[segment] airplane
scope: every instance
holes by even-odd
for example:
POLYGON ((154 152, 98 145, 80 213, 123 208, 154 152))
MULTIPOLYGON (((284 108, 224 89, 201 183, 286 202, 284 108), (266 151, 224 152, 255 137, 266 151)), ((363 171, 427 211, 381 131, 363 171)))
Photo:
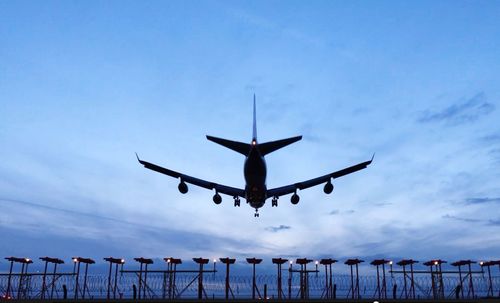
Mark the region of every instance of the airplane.
POLYGON ((295 205, 299 202, 300 198, 296 191, 305 189, 325 183, 323 190, 326 194, 330 194, 334 188, 332 180, 352 173, 364 169, 373 162, 374 154, 370 160, 309 180, 271 189, 267 189, 266 180, 267 170, 265 158, 266 155, 279 149, 302 139, 302 136, 296 136, 285 139, 261 143, 259 143, 257 139, 256 108, 255 95, 254 93, 253 106, 253 135, 250 143, 237 142, 207 135, 206 138, 209 140, 241 154, 245 156, 244 169, 245 189, 231 187, 200 179, 174 171, 140 159, 136 152, 137 160, 146 168, 169 176, 174 178, 179 179, 178 191, 185 195, 188 191, 187 183, 215 191, 213 198, 213 202, 218 205, 222 202, 221 194, 232 196, 235 207, 240 207, 240 198, 244 198, 249 205, 255 209, 254 217, 259 217, 258 211, 265 203, 268 198, 272 198, 272 207, 277 207, 279 197, 290 194, 292 194, 290 199, 292 204, 295 205))

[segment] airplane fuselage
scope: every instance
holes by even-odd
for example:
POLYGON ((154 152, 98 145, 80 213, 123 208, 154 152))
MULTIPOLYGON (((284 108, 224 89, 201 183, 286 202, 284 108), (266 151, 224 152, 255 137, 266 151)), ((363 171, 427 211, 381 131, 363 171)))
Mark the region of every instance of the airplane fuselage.
POLYGON ((258 148, 258 144, 253 139, 250 151, 246 159, 244 165, 244 175, 246 184, 245 187, 245 192, 247 203, 249 203, 251 207, 257 209, 263 206, 267 197, 266 195, 267 189, 266 183, 267 169, 265 159, 261 154, 258 148))

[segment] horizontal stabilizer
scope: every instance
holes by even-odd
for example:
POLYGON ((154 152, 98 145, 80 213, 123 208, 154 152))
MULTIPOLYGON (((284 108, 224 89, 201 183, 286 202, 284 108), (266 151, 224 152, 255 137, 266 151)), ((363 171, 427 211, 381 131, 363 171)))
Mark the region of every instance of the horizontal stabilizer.
POLYGON ((259 149, 260 153, 264 156, 281 148, 298 141, 302 139, 302 136, 295 136, 297 137, 293 137, 285 139, 274 141, 267 142, 265 143, 259 144, 259 149))
POLYGON ((251 147, 250 144, 219 138, 207 135, 207 139, 239 153, 244 155, 247 156, 249 152, 251 147))

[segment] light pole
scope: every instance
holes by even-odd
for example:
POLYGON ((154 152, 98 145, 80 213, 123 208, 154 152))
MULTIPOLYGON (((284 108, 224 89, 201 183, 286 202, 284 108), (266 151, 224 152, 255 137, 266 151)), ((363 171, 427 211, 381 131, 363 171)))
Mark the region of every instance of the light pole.
POLYGON ((229 298, 230 284, 229 275, 230 269, 230 265, 235 263, 236 259, 231 259, 227 257, 228 258, 220 258, 220 261, 224 264, 226 264, 226 269, 225 288, 225 299, 228 300, 229 298))
POLYGON ((262 261, 262 259, 252 258, 248 258, 246 259, 248 263, 253 265, 253 270, 252 289, 252 299, 255 300, 255 292, 257 288, 256 283, 256 265, 261 263, 262 261))

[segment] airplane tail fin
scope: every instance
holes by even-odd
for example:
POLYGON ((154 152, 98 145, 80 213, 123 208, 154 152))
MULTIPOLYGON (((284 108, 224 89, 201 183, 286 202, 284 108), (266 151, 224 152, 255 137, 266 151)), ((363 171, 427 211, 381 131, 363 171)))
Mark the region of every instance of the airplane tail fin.
MULTIPOLYGON (((258 146, 260 153, 264 156, 281 148, 298 141, 302 139, 302 136, 298 136, 280 140, 272 141, 260 144, 257 143, 257 137, 256 114, 256 99, 254 93, 253 112, 253 125, 252 144, 258 146)), ((220 138, 207 135, 207 139, 223 146, 246 156, 248 155, 251 149, 252 145, 250 144, 220 138)))
POLYGON ((256 117, 256 98, 254 93, 253 112, 253 131, 252 140, 253 142, 257 142, 257 134, 256 117))
POLYGON ((215 137, 207 135, 207 139, 239 153, 244 155, 247 156, 249 152, 251 147, 250 144, 234 141, 215 137))
POLYGON ((302 139, 302 136, 295 136, 297 137, 292 137, 290 138, 263 143, 258 145, 260 153, 264 156, 281 148, 298 141, 302 139))

